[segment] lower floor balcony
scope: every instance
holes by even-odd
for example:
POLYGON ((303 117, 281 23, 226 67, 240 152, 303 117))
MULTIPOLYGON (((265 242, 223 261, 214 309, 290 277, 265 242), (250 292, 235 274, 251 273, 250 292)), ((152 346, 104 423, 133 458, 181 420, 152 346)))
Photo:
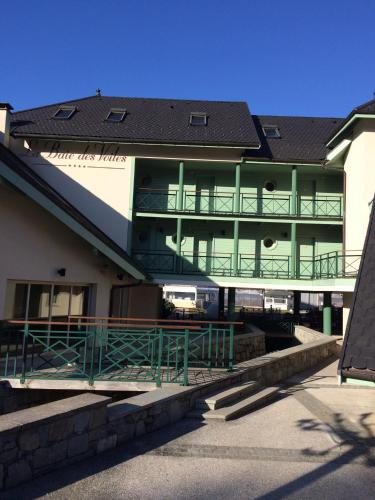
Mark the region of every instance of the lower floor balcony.
POLYGON ((309 280, 314 279, 357 277, 361 256, 360 252, 349 252, 345 253, 337 251, 311 257, 301 257, 295 260, 289 255, 262 256, 249 254, 217 253, 208 255, 185 251, 178 255, 172 252, 164 251, 134 251, 133 255, 144 267, 150 273, 215 276, 226 276, 250 278, 299 279, 309 280))

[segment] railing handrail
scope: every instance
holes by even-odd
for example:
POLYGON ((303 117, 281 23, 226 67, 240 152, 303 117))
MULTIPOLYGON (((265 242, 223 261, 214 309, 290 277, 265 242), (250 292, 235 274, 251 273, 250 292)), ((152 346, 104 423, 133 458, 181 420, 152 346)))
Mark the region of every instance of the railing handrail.
POLYGON ((188 189, 183 191, 184 193, 193 194, 201 196, 228 196, 233 197, 235 194, 235 192, 228 192, 220 191, 222 192, 216 191, 210 192, 211 191, 207 190, 208 192, 202 192, 198 190, 190 190, 188 189))
MULTIPOLYGON (((103 327, 103 323, 79 323, 73 324, 70 322, 56 322, 28 320, 21 321, 15 320, 9 320, 6 322, 10 324, 29 325, 68 326, 80 326, 103 327)), ((177 326, 169 325, 160 325, 154 323, 150 324, 136 324, 110 323, 106 323, 106 328, 145 328, 158 328, 173 329, 175 330, 181 328, 186 329, 186 327, 175 325, 177 326)), ((190 327, 193 330, 201 330, 203 329, 195 325, 190 327)))
MULTIPOLYGON (((344 199, 342 194, 335 194, 329 195, 325 194, 311 195, 305 195, 297 194, 297 198, 307 200, 313 202, 321 200, 326 201, 336 201, 344 199)), ((249 193, 241 191, 239 195, 249 197, 256 199, 289 199, 293 196, 290 194, 263 194, 260 196, 255 193, 249 193)), ((208 192, 201 193, 201 191, 192 189, 184 189, 183 192, 186 193, 197 193, 206 196, 224 195, 233 196, 235 195, 235 191, 215 191, 211 192, 207 190, 208 192)), ((171 193, 177 193, 179 189, 163 188, 151 188, 137 187, 136 191, 154 192, 171 193)))
POLYGON ((160 192, 168 194, 169 193, 177 193, 178 191, 178 189, 174 189, 156 188, 143 188, 141 187, 136 189, 136 193, 138 191, 157 192, 160 192))
MULTIPOLYGON (((157 322, 174 323, 180 323, 187 324, 185 323, 194 324, 208 324, 237 325, 243 325, 243 322, 227 321, 215 321, 205 320, 201 321, 197 320, 189 320, 159 319, 155 318, 151 319, 140 318, 128 317, 115 317, 93 316, 89 316, 69 315, 68 318, 83 319, 96 319, 100 320, 105 319, 103 320, 112 319, 118 321, 137 321, 152 322, 159 323, 157 322)), ((158 325, 159 327, 162 325, 158 325)))
POLYGON ((191 254, 195 256, 199 256, 207 258, 207 257, 222 256, 229 256, 233 255, 233 252, 215 252, 208 255, 203 255, 198 252, 186 250, 183 250, 182 253, 183 255, 190 254, 191 254))

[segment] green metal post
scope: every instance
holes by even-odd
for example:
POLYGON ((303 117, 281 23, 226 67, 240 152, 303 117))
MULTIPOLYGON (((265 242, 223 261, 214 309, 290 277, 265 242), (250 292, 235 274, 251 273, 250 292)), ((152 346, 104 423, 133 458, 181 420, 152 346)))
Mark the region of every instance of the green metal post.
POLYGON ((331 335, 332 333, 332 309, 331 296, 331 292, 324 292, 323 299, 323 333, 326 335, 331 335))
POLYGON ((211 360, 212 352, 212 327, 213 327, 212 323, 209 324, 208 333, 208 349, 207 353, 208 363, 208 371, 211 372, 212 358, 211 360))
POLYGON ((159 334, 158 355, 157 369, 156 378, 156 385, 157 387, 161 387, 162 383, 162 362, 163 342, 163 330, 161 327, 159 330, 159 334))
POLYGON ((240 210, 240 189, 241 183, 240 185, 241 171, 241 164, 236 164, 235 179, 235 195, 234 212, 239 214, 240 210))
POLYGON ((180 211, 184 210, 183 209, 183 201, 184 181, 184 162, 180 160, 179 165, 179 177, 178 196, 178 200, 177 209, 180 211))
POLYGON ((95 359, 96 339, 96 335, 98 334, 98 330, 93 330, 91 333, 91 346, 90 361, 90 365, 88 383, 90 386, 94 385, 94 365, 95 359))
POLYGON ((297 167, 293 165, 292 170, 292 177, 291 196, 291 215, 297 215, 297 167))
POLYGON ((186 386, 188 385, 188 370, 189 350, 189 330, 185 330, 184 345, 184 362, 183 381, 183 385, 186 386))
POLYGON ((293 222, 291 225, 291 278, 295 278, 297 274, 297 227, 296 223, 293 222))
POLYGON ((26 324, 24 330, 23 343, 22 350, 22 365, 20 381, 22 385, 25 383, 26 374, 27 354, 28 346, 28 342, 29 326, 30 325, 26 324))
POLYGON ((182 220, 179 216, 177 219, 176 241, 176 269, 175 271, 179 273, 181 271, 180 266, 181 268, 181 249, 182 229, 182 220))
POLYGON ((235 297, 236 289, 234 288, 228 288, 228 319, 229 321, 233 321, 235 318, 235 297))
POLYGON ((228 371, 232 371, 233 369, 234 348, 234 347, 234 324, 230 325, 230 330, 229 334, 230 336, 229 345, 229 358, 228 371))
POLYGON ((233 257, 233 270, 234 276, 238 276, 238 272, 239 248, 239 220, 235 220, 234 223, 234 236, 233 257))

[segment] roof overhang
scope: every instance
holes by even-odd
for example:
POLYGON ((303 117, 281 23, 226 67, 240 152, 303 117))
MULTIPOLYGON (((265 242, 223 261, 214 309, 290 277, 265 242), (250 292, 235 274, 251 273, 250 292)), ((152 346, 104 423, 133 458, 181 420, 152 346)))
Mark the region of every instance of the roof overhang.
POLYGON ((336 147, 327 154, 326 161, 326 165, 329 165, 333 163, 337 164, 338 162, 342 160, 343 156, 347 153, 352 141, 351 139, 343 139, 336 147))
POLYGON ((328 147, 333 144, 342 133, 346 130, 353 125, 354 122, 360 119, 375 119, 375 115, 371 114, 355 114, 347 120, 344 124, 336 133, 326 144, 327 148, 328 147))

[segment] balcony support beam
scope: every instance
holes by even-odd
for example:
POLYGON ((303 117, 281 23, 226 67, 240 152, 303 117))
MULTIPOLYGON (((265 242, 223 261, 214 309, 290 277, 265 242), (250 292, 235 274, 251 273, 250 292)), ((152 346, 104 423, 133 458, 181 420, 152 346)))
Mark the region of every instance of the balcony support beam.
POLYGON ((323 333, 326 335, 331 335, 332 333, 332 298, 331 300, 332 295, 331 292, 324 292, 323 297, 323 333))
POLYGON ((298 179, 297 170, 297 166, 293 166, 292 169, 291 190, 291 205, 290 209, 291 211, 291 215, 297 215, 298 210, 297 209, 297 187, 298 179))
POLYGON ((233 253, 233 264, 232 262, 234 276, 238 276, 239 266, 239 236, 239 220, 235 220, 234 223, 234 232, 233 253))
POLYGON ((297 274, 297 226, 295 222, 294 221, 291 225, 291 266, 290 273, 292 278, 295 278, 297 274))
POLYGON ((236 289, 231 287, 232 288, 228 288, 228 309, 227 320, 230 321, 234 321, 235 317, 235 301, 236 289))
POLYGON ((180 160, 179 165, 179 176, 178 193, 177 208, 178 212, 183 210, 183 206, 184 184, 184 162, 180 160))
POLYGON ((225 293, 225 289, 224 287, 220 287, 219 289, 218 300, 218 318, 219 320, 223 320, 224 318, 224 303, 225 293))
POLYGON ((293 291, 293 310, 294 320, 298 322, 300 318, 301 297, 301 292, 299 291, 293 291))
POLYGON ((237 162, 236 166, 235 175, 235 191, 234 208, 234 212, 236 213, 240 213, 240 197, 241 177, 241 164, 237 162))

